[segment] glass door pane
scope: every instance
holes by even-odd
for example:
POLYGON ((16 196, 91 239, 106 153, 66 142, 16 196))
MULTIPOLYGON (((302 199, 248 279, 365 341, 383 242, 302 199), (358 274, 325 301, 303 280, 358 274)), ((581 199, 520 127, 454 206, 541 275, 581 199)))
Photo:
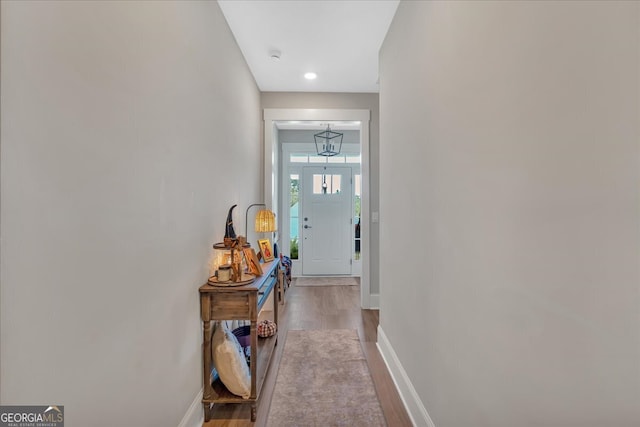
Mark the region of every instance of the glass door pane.
POLYGON ((299 184, 300 180, 298 174, 291 174, 290 177, 290 259, 298 259, 299 253, 299 184))
POLYGON ((361 175, 357 173, 354 177, 354 223, 355 228, 354 233, 354 260, 360 260, 360 253, 361 241, 360 230, 361 208, 361 175))

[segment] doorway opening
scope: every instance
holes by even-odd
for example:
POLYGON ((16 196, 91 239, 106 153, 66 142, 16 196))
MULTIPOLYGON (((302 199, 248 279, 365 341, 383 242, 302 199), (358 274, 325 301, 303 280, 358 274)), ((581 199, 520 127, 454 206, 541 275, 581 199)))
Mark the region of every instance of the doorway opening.
POLYGON ((265 202, 277 214, 279 234, 278 245, 286 255, 298 252, 298 271, 294 270, 294 274, 341 275, 346 271, 341 260, 347 259, 351 271, 346 275, 360 275, 361 308, 371 308, 368 235, 369 225, 369 110, 264 109, 265 126, 264 132, 265 155, 264 159, 265 193, 265 202), (321 130, 325 130, 328 122, 333 130, 338 123, 352 127, 357 143, 351 145, 343 143, 340 156, 326 157, 316 155, 312 136, 303 140, 294 138, 283 141, 281 137, 289 131, 303 131, 304 126, 316 126, 321 130), (291 204, 292 188, 297 188, 298 197, 305 195, 304 182, 309 185, 307 193, 313 194, 313 181, 320 187, 321 203, 313 207, 313 197, 306 202, 299 198, 297 208, 291 204), (331 246, 340 256, 326 256, 327 251, 322 249, 328 245, 323 228, 335 231, 334 235, 347 236, 346 243, 331 241, 331 246), (302 251, 323 253, 319 260, 320 269, 300 264, 302 251), (334 216, 335 212, 340 212, 340 217, 346 216, 347 224, 326 224, 321 221, 334 216), (297 236, 291 234, 291 227, 298 229, 297 236), (298 172, 289 170, 295 163, 298 172), (322 193, 324 183, 328 193, 322 193), (297 247, 291 241, 297 237, 297 247), (328 194, 330 184, 334 190, 328 194), (334 200, 333 205, 325 203, 334 200), (297 217, 297 223, 290 220, 297 217), (306 150, 300 151, 303 144, 306 150))
POLYGON ((338 275, 361 276, 362 272, 361 240, 362 190, 361 160, 358 130, 343 130, 347 142, 339 155, 328 157, 319 156, 311 145, 303 142, 292 142, 308 139, 313 131, 289 131, 281 129, 279 133, 281 148, 281 192, 282 198, 280 210, 282 218, 281 239, 282 249, 293 259, 293 276, 310 275, 338 275))

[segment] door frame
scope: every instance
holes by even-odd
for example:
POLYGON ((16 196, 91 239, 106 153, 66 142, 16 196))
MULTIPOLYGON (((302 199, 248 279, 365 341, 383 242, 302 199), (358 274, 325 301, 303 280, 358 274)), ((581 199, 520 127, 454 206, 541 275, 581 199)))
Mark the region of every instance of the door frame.
MULTIPOLYGON (((293 142, 280 142, 280 160, 281 158, 279 188, 281 196, 279 202, 279 207, 281 214, 280 218, 281 222, 280 235, 285 237, 291 235, 290 220, 290 174, 296 174, 302 175, 304 166, 321 164, 312 162, 304 163, 290 162, 289 160, 292 153, 304 153, 309 155, 316 154, 316 150, 315 145, 307 143, 293 142)), ((361 165, 360 161, 356 163, 339 163, 331 165, 344 165, 352 168, 352 208, 355 200, 355 183, 357 174, 362 180, 361 165)), ((354 249, 353 253, 352 276, 362 277, 362 260, 360 256, 355 260, 355 229, 353 229, 354 249)), ((357 151, 352 149, 352 144, 343 144, 341 151, 345 154, 355 156, 360 154, 360 148, 358 143, 357 151)), ((296 260, 292 260, 292 275, 297 276, 302 275, 302 270, 301 259, 296 260)), ((284 251, 290 252, 290 243, 284 238, 279 241, 279 246, 284 251)), ((355 209, 352 210, 355 219, 355 209)), ((362 217, 361 211, 359 216, 362 217)), ((360 195, 362 201, 362 193, 360 195)))
MULTIPOLYGON (((370 278, 370 189, 369 181, 370 177, 370 168, 369 131, 371 112, 366 109, 264 109, 263 115, 264 123, 264 199, 267 206, 274 210, 279 221, 282 216, 278 214, 280 198, 278 188, 278 182, 279 170, 281 166, 279 141, 275 121, 360 121, 360 130, 361 174, 362 178, 361 215, 361 248, 362 272, 360 282, 361 308, 366 309, 371 308, 370 278)), ((278 224, 280 228, 283 224, 278 224)))
MULTIPOLYGON (((291 231, 290 198, 291 184, 290 177, 292 173, 302 175, 303 167, 307 165, 317 165, 321 163, 309 162, 292 162, 289 160, 294 153, 312 155, 316 154, 316 148, 314 144, 298 142, 286 142, 280 141, 280 158, 282 161, 280 165, 279 183, 281 196, 279 202, 280 221, 282 226, 279 230, 281 236, 291 236, 291 231)), ((351 168, 352 188, 352 205, 355 200, 355 190, 356 174, 362 179, 361 166, 361 161, 355 163, 333 163, 333 165, 343 165, 351 168)), ((355 228, 353 235, 354 243, 353 260, 351 276, 362 277, 362 261, 361 257, 355 258, 355 228)), ((356 144, 343 144, 341 152, 347 155, 356 156, 360 156, 360 144, 358 144, 358 149, 354 151, 352 146, 356 144)), ((302 266, 301 259, 292 259, 291 271, 294 276, 302 276, 302 266)), ((279 241, 279 246, 286 253, 290 253, 291 249, 290 241, 285 238, 279 241)), ((355 208, 353 212, 355 217, 355 208)), ((360 196, 362 199, 362 192, 360 196)))

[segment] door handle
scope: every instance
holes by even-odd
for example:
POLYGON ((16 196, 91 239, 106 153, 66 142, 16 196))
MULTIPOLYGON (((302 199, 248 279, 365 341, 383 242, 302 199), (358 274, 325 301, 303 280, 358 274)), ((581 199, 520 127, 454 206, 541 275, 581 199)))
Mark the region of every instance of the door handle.
POLYGON ((308 225, 304 225, 305 230, 306 229, 308 229, 312 228, 312 227, 308 225))

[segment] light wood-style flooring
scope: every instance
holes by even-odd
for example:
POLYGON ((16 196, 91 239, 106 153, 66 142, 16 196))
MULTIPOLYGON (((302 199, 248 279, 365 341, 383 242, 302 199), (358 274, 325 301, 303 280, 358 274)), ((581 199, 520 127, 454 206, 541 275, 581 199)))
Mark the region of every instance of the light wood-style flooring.
POLYGON ((363 349, 388 426, 393 427, 411 426, 412 424, 376 346, 378 319, 378 310, 363 310, 359 308, 360 293, 359 286, 331 286, 305 287, 291 286, 286 293, 286 301, 280 311, 278 344, 272 358, 270 367, 257 406, 257 419, 255 424, 250 421, 250 405, 218 405, 213 409, 211 421, 205 423, 202 427, 230 427, 265 426, 287 330, 292 329, 304 330, 319 329, 357 329, 363 349))

